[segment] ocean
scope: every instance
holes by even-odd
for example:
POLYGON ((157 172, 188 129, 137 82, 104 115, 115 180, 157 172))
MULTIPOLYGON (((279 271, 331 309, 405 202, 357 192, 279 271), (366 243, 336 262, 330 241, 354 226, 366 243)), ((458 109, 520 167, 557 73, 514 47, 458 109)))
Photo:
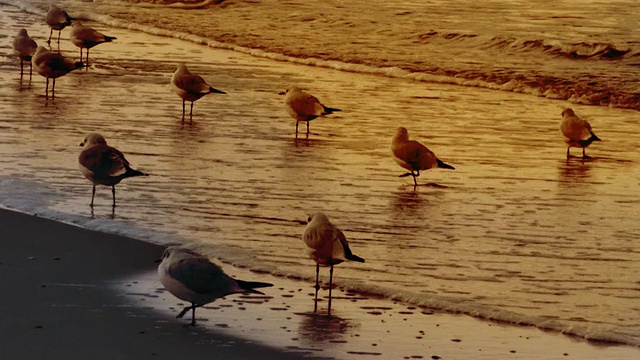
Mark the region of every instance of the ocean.
MULTIPOLYGON (((55 101, 44 99, 44 81, 35 73, 32 82, 19 78, 19 63, 11 53, 12 35, 24 26, 39 44, 49 35, 43 17, 48 1, 0 1, 0 20, 11 27, 0 40, 0 114, 0 205, 97 230, 118 233, 162 244, 192 243, 220 262, 309 282, 315 277, 314 263, 306 257, 301 237, 307 215, 322 210, 345 233, 355 254, 367 259, 365 264, 341 263, 333 281, 342 287, 412 305, 563 332, 584 338, 640 346, 640 215, 638 133, 640 125, 640 40, 634 36, 640 9, 633 1, 486 1, 244 1, 229 1, 204 9, 188 10, 128 2, 59 2, 70 14, 119 39, 91 50, 92 66, 57 80, 55 101), (127 179, 117 187, 118 207, 112 210, 109 188, 98 188, 95 209, 89 209, 91 186, 77 169, 78 145, 88 132, 100 132, 149 178, 127 179), (390 157, 390 138, 399 125, 457 170, 430 170, 422 173, 417 190, 390 157), (343 109, 341 113, 311 122, 311 138, 294 140, 294 122, 284 109, 281 91, 295 84, 316 95, 325 105, 343 109), (193 123, 180 123, 181 100, 169 89, 169 78, 180 61, 228 95, 211 95, 195 102, 193 123), (592 159, 567 158, 559 127, 562 110, 569 106, 589 122, 602 141, 586 149, 592 159)), ((64 29, 60 49, 66 56, 78 56, 64 29)))

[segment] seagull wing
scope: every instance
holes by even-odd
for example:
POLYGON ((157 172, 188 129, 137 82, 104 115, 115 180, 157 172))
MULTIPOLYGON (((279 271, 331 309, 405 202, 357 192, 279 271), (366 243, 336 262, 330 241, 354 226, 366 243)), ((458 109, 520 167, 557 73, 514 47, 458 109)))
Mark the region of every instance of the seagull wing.
POLYGON ((201 294, 219 293, 220 297, 229 294, 236 292, 239 288, 235 281, 227 275, 217 266, 204 257, 188 257, 190 258, 180 259, 169 266, 168 271, 171 276, 179 281, 192 291, 201 294))
POLYGON ((193 74, 185 74, 180 76, 176 77, 175 81, 175 85, 179 88, 189 93, 209 93, 210 86, 206 82, 201 76, 193 74))
POLYGON ((415 170, 420 170, 433 167, 437 160, 434 153, 425 146, 418 142, 412 140, 394 148, 393 151, 394 155, 408 164, 415 170))
POLYGON ((322 115, 324 111, 324 107, 317 98, 307 93, 300 91, 300 92, 291 97, 287 102, 290 107, 301 117, 306 117, 312 119, 322 115))
POLYGON ((129 164, 122 153, 116 149, 103 144, 99 144, 83 151, 80 156, 80 164, 94 173, 104 176, 116 177, 125 173, 129 167, 129 164))

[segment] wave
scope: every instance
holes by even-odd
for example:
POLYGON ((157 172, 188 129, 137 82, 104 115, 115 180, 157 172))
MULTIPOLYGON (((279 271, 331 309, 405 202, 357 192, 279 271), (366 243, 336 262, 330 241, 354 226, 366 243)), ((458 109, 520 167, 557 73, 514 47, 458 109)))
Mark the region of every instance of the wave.
MULTIPOLYGON (((545 74, 509 69, 454 69, 431 67, 409 63, 396 66, 385 66, 364 60, 353 60, 343 61, 330 54, 293 54, 284 50, 280 53, 218 41, 193 34, 124 21, 111 16, 86 12, 74 15, 78 19, 98 22, 115 27, 144 32, 153 35, 176 38, 214 48, 230 50, 258 57, 310 66, 323 67, 349 72, 371 74, 416 81, 474 87, 519 93, 585 105, 610 106, 625 109, 640 110, 640 95, 634 85, 626 87, 619 85, 631 80, 621 75, 616 78, 614 73, 609 79, 595 82, 593 77, 585 76, 570 78, 545 74)), ((640 57, 639 51, 621 50, 610 44, 584 43, 564 45, 560 44, 550 44, 543 40, 524 40, 512 38, 493 37, 488 39, 476 34, 454 33, 443 33, 433 30, 418 36, 423 41, 436 41, 465 42, 461 47, 473 46, 477 48, 512 49, 514 53, 530 51, 541 51, 559 57, 580 60, 599 59, 614 60, 630 57, 640 57)), ((27 12, 44 15, 45 11, 21 1, 0 0, 1 3, 15 6, 27 12)))
POLYGON ((459 33, 439 32, 434 29, 428 32, 417 36, 421 43, 439 43, 448 42, 469 43, 470 46, 481 48, 490 48, 500 50, 508 50, 516 52, 536 52, 570 59, 581 60, 621 60, 627 58, 631 58, 640 56, 640 50, 634 50, 630 48, 624 49, 619 49, 615 44, 599 43, 588 43, 584 42, 564 44, 560 42, 541 39, 521 39, 510 37, 505 37, 497 36, 491 37, 475 34, 459 33))

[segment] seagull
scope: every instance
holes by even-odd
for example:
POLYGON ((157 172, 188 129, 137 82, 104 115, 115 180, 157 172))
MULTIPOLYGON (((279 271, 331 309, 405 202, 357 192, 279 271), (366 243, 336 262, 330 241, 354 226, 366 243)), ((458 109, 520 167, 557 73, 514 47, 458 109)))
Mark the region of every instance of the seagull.
POLYGON ((331 310, 331 299, 333 270, 333 266, 341 263, 345 260, 354 261, 364 263, 364 259, 353 254, 343 233, 335 226, 331 223, 326 215, 322 213, 316 213, 308 217, 308 222, 302 237, 307 247, 308 256, 316 262, 316 268, 315 299, 314 312, 317 312, 317 298, 320 287, 318 281, 320 266, 330 266, 329 300, 328 307, 329 315, 331 310))
POLYGON ((226 94, 224 91, 218 90, 212 87, 208 84, 205 81, 201 76, 191 73, 184 64, 179 64, 171 79, 171 83, 174 91, 182 98, 182 120, 184 123, 185 111, 185 101, 191 101, 190 115, 190 119, 192 119, 193 102, 210 93, 226 94))
POLYGON ((26 29, 21 29, 18 33, 13 42, 13 47, 15 52, 19 57, 21 61, 21 78, 23 74, 23 65, 24 61, 28 62, 30 69, 30 78, 31 80, 32 70, 31 61, 32 57, 36 51, 37 47, 36 43, 28 34, 26 29))
POLYGON ((60 41, 60 36, 61 30, 67 26, 71 25, 71 18, 68 13, 52 4, 51 4, 49 9, 44 19, 51 29, 50 35, 47 43, 50 44, 52 35, 54 30, 58 30, 58 45, 60 41))
POLYGON ((309 122, 318 117, 328 115, 342 110, 335 108, 325 107, 317 98, 301 90, 300 88, 293 86, 284 93, 286 95, 284 100, 286 110, 296 121, 296 139, 298 135, 298 128, 299 122, 303 121, 306 122, 307 129, 306 136, 308 139, 309 133, 309 122))
POLYGON ((79 145, 84 147, 79 156, 79 166, 82 173, 85 177, 93 183, 92 197, 90 206, 93 207, 94 199, 97 185, 112 186, 113 207, 116 207, 115 190, 115 185, 125 178, 139 176, 148 176, 148 174, 131 168, 129 163, 120 151, 107 145, 106 141, 102 135, 95 133, 91 133, 85 137, 84 141, 79 145))
POLYGON ((82 56, 83 48, 87 48, 86 55, 86 64, 88 67, 89 59, 89 49, 99 44, 113 41, 117 37, 107 36, 101 33, 90 27, 81 24, 75 21, 72 26, 70 37, 72 43, 80 48, 80 61, 82 61, 82 56))
POLYGON ((38 46, 37 50, 32 57, 31 62, 37 73, 46 78, 46 97, 48 94, 49 78, 53 79, 52 92, 52 96, 55 96, 55 79, 68 73, 73 70, 83 67, 83 63, 70 60, 57 53, 50 52, 42 46, 38 46))
POLYGON ((585 154, 585 150, 593 141, 602 141, 593 132, 590 124, 576 115, 574 111, 570 108, 566 108, 561 113, 563 120, 560 126, 560 129, 565 139, 564 139, 567 146, 567 158, 570 157, 570 147, 577 147, 582 148, 582 154, 583 158, 591 158, 585 154))
POLYGON ((391 143, 391 150, 393 159, 402 167, 411 172, 399 176, 401 177, 412 176, 414 180, 414 186, 417 186, 416 177, 420 176, 420 171, 430 169, 435 167, 456 170, 453 166, 447 164, 437 158, 433 152, 419 142, 409 139, 407 128, 401 127, 396 130, 391 143))
POLYGON ((163 285, 171 294, 184 301, 191 302, 190 306, 185 307, 176 317, 181 319, 188 311, 192 310, 191 326, 195 326, 195 309, 212 302, 219 298, 238 293, 252 293, 265 295, 261 292, 254 289, 259 288, 270 287, 274 284, 259 282, 250 282, 234 279, 225 274, 220 267, 212 263, 204 256, 188 249, 176 247, 168 247, 164 252, 158 268, 158 274, 163 285))

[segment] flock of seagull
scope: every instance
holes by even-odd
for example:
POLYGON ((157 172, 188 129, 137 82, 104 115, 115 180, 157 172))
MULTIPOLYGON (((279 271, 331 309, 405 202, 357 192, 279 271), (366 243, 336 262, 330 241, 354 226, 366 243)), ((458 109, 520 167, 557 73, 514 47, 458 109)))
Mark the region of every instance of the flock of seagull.
MULTIPOLYGON (((179 247, 169 247, 164 252, 158 270, 161 283, 172 294, 181 300, 191 303, 176 316, 181 319, 190 309, 192 313, 191 325, 195 325, 195 309, 227 295, 238 293, 262 293, 255 289, 272 286, 268 283, 242 281, 231 278, 206 257, 191 250, 179 247)), ((47 44, 51 42, 54 30, 58 30, 58 44, 62 28, 71 26, 71 41, 80 48, 80 61, 73 61, 36 44, 24 28, 20 30, 12 45, 21 61, 21 79, 23 75, 23 64, 26 60, 32 68, 46 79, 48 97, 49 79, 53 79, 52 95, 55 87, 55 79, 81 67, 88 66, 90 47, 117 39, 75 22, 63 9, 51 5, 45 19, 51 30, 47 44), (86 64, 82 62, 83 49, 86 49, 86 64)), ((319 267, 330 267, 328 313, 331 313, 331 295, 334 266, 347 260, 364 263, 365 259, 353 254, 345 236, 322 212, 310 216, 302 236, 310 258, 316 262, 315 301, 314 312, 318 311, 319 267)), ((108 145, 104 137, 96 133, 90 133, 79 146, 84 146, 79 156, 79 166, 82 173, 93 185, 90 207, 94 206, 96 185, 112 186, 112 206, 116 207, 115 186, 125 178, 149 175, 132 168, 122 152, 108 145)), ((400 126, 392 137, 390 149, 395 162, 408 171, 399 177, 413 176, 415 190, 420 172, 433 168, 456 169, 438 158, 434 153, 418 141, 410 140, 408 130, 400 126)), ((300 122, 306 122, 306 137, 309 138, 309 122, 317 118, 326 116, 342 110, 323 105, 316 97, 294 86, 283 93, 286 112, 296 120, 296 139, 300 122)), ((180 64, 171 79, 172 88, 182 100, 182 121, 185 121, 185 102, 190 101, 190 120, 193 113, 193 103, 207 94, 226 94, 209 85, 201 76, 191 73, 184 64, 180 64)), ((571 108, 562 110, 561 132, 567 145, 566 157, 570 157, 570 147, 582 148, 582 158, 589 158, 584 151, 593 141, 601 141, 594 133, 589 123, 577 116, 571 108)))

